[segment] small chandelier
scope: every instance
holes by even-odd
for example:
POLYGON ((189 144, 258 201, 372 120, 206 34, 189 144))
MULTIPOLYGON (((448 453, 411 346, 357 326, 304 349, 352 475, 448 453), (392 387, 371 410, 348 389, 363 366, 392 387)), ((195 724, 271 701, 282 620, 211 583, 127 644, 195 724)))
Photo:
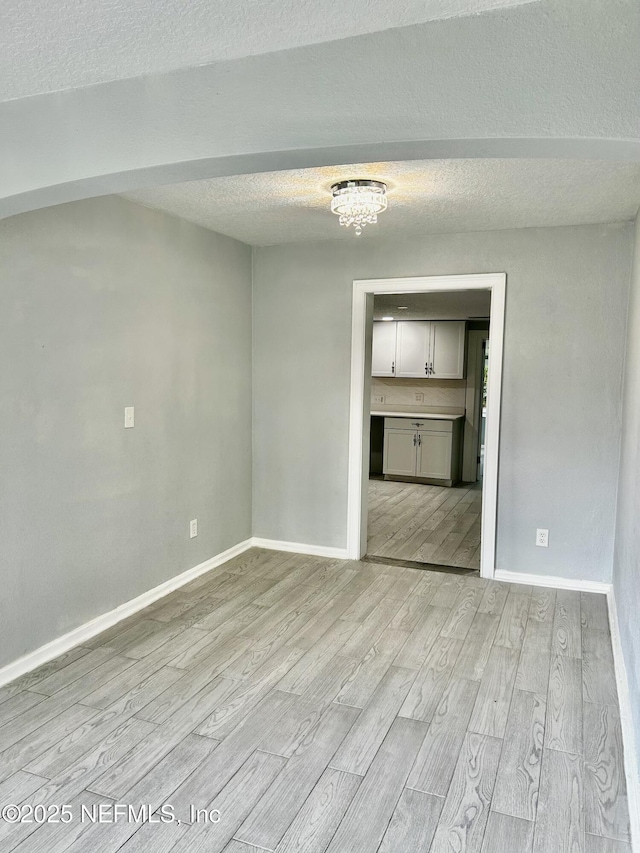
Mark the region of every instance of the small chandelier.
POLYGON ((387 209, 386 184, 380 181, 365 179, 351 179, 335 183, 331 188, 332 192, 331 211, 339 216, 339 224, 348 227, 353 224, 356 235, 359 236, 366 225, 377 223, 377 215, 387 209))

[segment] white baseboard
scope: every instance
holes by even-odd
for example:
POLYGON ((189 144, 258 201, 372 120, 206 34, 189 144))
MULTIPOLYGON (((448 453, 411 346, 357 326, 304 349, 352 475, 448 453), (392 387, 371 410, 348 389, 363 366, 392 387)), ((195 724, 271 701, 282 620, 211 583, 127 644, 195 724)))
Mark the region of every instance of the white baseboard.
POLYGON ((596 593, 608 595, 611 590, 611 584, 603 582, 562 578, 554 576, 547 576, 514 572, 503 570, 495 570, 494 580, 553 588, 596 593))
POLYGON ((617 609, 613 588, 607 598, 609 619, 613 650, 615 672, 618 695, 623 743, 625 771, 632 843, 632 849, 640 853, 640 776, 636 761, 636 737, 634 729, 631 703, 625 662, 622 648, 617 609))
POLYGON ((105 630, 200 576, 252 547, 252 541, 247 539, 200 564, 174 577, 130 600, 61 636, 16 660, 0 669, 0 686, 5 684, 55 658, 76 646, 80 645, 105 630))
POLYGON ((298 553, 306 555, 325 557, 336 559, 348 559, 348 553, 347 548, 342 548, 313 545, 283 541, 255 537, 251 539, 251 546, 272 550, 298 553))

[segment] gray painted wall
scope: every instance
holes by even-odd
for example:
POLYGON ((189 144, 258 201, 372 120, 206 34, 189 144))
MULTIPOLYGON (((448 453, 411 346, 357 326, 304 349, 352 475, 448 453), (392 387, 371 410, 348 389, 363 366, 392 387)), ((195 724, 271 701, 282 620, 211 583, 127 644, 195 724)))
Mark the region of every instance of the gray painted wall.
POLYGON ((0 664, 6 663, 247 538, 251 532, 251 249, 245 245, 114 196, 18 216, 0 223, 0 282, 3 308, 0 317, 0 420, 0 516, 2 551, 0 571, 0 664), (135 405, 135 429, 123 429, 124 406, 135 405), (199 518, 199 537, 189 540, 189 519, 199 518))
POLYGON ((594 580, 611 580, 621 417, 621 387, 632 240, 630 224, 409 237, 403 240, 369 239, 269 247, 254 250, 254 536, 344 548, 346 541, 347 471, 352 280, 358 278, 497 272, 508 273, 497 545, 497 564, 500 569, 594 580), (550 528, 550 549, 535 548, 535 527, 550 528))
POLYGON ((635 247, 630 298, 624 387, 623 432, 620 469, 613 582, 623 650, 628 678, 636 737, 638 777, 640 777, 640 568, 640 213, 635 224, 635 247))

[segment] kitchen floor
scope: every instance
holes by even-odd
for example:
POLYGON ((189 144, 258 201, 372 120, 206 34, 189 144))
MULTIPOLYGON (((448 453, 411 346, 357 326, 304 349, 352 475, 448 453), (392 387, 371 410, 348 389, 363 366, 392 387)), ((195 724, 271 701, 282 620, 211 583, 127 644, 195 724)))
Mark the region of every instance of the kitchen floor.
POLYGON ((355 853, 631 853, 619 714, 605 596, 487 581, 480 578, 364 562, 342 561, 252 549, 66 654, 0 689, 0 787, 2 804, 21 804, 26 821, 0 821, 0 849, 5 853, 117 853, 261 853, 355 853), (108 821, 115 803, 173 814, 182 822, 136 821, 131 815, 108 821), (29 805, 68 805, 69 823, 29 821, 29 805), (103 805, 107 819, 94 823, 79 816, 103 805))
POLYGON ((368 540, 367 555, 408 561, 444 565, 476 570, 480 569, 480 546, 482 491, 481 483, 448 487, 370 479, 369 484, 368 540))

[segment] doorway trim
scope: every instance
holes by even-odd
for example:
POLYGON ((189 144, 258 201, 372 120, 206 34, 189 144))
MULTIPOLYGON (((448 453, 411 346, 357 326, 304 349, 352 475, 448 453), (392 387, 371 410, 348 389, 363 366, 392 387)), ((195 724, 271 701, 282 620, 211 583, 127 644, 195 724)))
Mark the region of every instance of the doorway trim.
POLYGON ((462 290, 487 290, 491 292, 489 361, 487 387, 487 432, 485 438, 485 468, 482 490, 481 545, 481 577, 493 579, 495 572, 495 558, 499 445, 506 282, 506 273, 477 274, 353 280, 350 407, 347 520, 347 552, 350 559, 360 559, 367 550, 368 477, 373 299, 375 294, 406 293, 423 293, 462 290))

